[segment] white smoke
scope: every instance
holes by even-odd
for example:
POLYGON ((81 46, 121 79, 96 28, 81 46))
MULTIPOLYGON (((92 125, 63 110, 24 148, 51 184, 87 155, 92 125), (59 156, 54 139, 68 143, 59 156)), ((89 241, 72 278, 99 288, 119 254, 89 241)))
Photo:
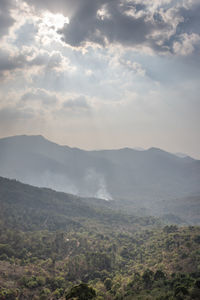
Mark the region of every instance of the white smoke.
POLYGON ((108 201, 112 200, 112 198, 110 194, 107 190, 106 185, 104 178, 105 177, 100 177, 99 180, 99 188, 95 196, 95 197, 103 199, 108 201))
POLYGON ((80 196, 87 197, 91 197, 100 198, 108 201, 112 200, 112 196, 110 194, 107 189, 106 182, 104 175, 98 173, 94 168, 90 168, 86 170, 85 175, 82 179, 82 182, 80 182, 75 185, 73 181, 69 177, 67 174, 59 174, 48 170, 36 177, 32 177, 26 178, 26 182, 36 186, 50 188, 55 190, 80 196), (79 190, 77 187, 78 184, 79 190))
POLYGON ((86 171, 86 173, 84 183, 86 191, 85 189, 87 196, 100 198, 108 201, 111 200, 112 200, 112 196, 110 194, 107 189, 105 178, 102 174, 98 173, 92 168, 91 168, 86 171))

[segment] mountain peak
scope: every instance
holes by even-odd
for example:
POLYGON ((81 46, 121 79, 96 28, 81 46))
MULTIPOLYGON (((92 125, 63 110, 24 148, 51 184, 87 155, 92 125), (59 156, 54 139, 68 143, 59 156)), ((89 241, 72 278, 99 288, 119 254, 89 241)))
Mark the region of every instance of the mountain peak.
POLYGON ((158 151, 165 152, 165 151, 159 148, 155 147, 150 147, 150 148, 146 150, 148 151, 158 151))
POLYGON ((9 140, 13 139, 11 140, 22 139, 34 139, 32 138, 36 139, 45 140, 47 139, 43 136, 41 135, 28 135, 24 134, 22 135, 9 136, 7 137, 1 138, 1 140, 7 140, 11 139, 9 140))
POLYGON ((19 135, 15 137, 21 138, 19 137, 25 138, 32 139, 30 138, 41 140, 47 140, 44 136, 40 135, 19 135))

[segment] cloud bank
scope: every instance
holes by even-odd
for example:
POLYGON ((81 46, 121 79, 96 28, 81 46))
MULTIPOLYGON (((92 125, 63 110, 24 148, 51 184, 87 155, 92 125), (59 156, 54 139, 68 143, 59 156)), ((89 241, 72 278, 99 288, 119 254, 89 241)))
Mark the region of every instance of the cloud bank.
POLYGON ((0 136, 19 134, 41 134, 60 143, 85 148, 113 148, 127 146, 131 147, 140 146, 145 148, 155 146, 174 152, 187 152, 196 157, 200 151, 198 134, 200 127, 198 115, 199 107, 200 47, 200 5, 199 0, 69 0, 0 0, 0 37, 1 41, 0 62, 0 136))
POLYGON ((105 46, 112 44, 118 44, 123 46, 132 47, 147 48, 160 53, 171 53, 183 55, 189 51, 178 51, 177 43, 181 43, 182 47, 186 47, 183 37, 188 38, 192 44, 199 46, 199 41, 197 42, 199 36, 200 20, 200 4, 196 1, 168 1, 123 0, 68 0, 64 1, 60 0, 55 2, 50 0, 42 1, 27 1, 27 3, 32 4, 37 10, 42 9, 48 9, 52 12, 61 12, 69 17, 70 22, 63 27, 59 32, 66 44, 76 47, 84 46, 89 43, 105 46), (194 40, 194 33, 196 37, 194 40))

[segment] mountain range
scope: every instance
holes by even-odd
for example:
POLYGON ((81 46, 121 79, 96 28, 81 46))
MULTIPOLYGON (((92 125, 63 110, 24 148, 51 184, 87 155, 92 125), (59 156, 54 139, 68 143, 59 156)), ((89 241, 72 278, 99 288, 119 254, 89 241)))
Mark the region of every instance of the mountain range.
POLYGON ((192 197, 196 199, 200 194, 200 161, 187 156, 180 157, 157 148, 151 148, 143 151, 127 148, 115 150, 102 150, 88 151, 59 145, 48 140, 41 136, 24 136, 19 136, 9 137, 0 139, 0 176, 18 180, 25 183, 40 187, 46 187, 80 196, 101 198, 107 200, 115 200, 121 203, 128 203, 128 207, 143 207, 148 210, 161 211, 161 202, 162 204, 162 209, 167 206, 165 201, 173 203, 173 199, 188 199, 192 197))

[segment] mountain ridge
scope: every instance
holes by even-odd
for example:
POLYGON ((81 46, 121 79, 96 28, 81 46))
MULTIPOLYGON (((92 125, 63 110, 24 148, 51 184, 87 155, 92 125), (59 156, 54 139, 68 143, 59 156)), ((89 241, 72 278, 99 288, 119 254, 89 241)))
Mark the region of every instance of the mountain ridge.
POLYGON ((23 134, 21 135, 8 136, 6 137, 0 138, 0 141, 4 140, 17 139, 22 139, 20 138, 28 139, 32 138, 37 139, 40 141, 45 141, 60 147, 63 147, 68 149, 84 151, 85 152, 93 152, 112 151, 127 151, 146 152, 153 152, 157 151, 158 152, 162 152, 170 154, 181 159, 190 158, 194 160, 200 160, 189 156, 191 155, 183 154, 182 152, 178 152, 174 153, 168 151, 160 148, 159 147, 155 147, 153 146, 146 149, 145 149, 141 147, 130 147, 126 146, 121 148, 99 149, 91 149, 91 150, 79 148, 80 147, 74 147, 63 144, 59 144, 55 142, 50 140, 44 136, 39 134, 33 135, 29 135, 23 134))
POLYGON ((73 148, 63 145, 59 145, 46 139, 40 135, 32 136, 23 135, 0 139, 0 176, 16 179, 25 183, 41 187, 48 187, 56 190, 74 194, 81 196, 103 198, 107 200, 116 199, 121 199, 133 201, 142 201, 143 205, 151 206, 151 201, 187 197, 191 195, 200 194, 200 161, 188 157, 184 158, 180 158, 175 155, 155 147, 142 151, 135 150, 127 147, 115 150, 98 150, 88 151, 77 148, 73 148))

